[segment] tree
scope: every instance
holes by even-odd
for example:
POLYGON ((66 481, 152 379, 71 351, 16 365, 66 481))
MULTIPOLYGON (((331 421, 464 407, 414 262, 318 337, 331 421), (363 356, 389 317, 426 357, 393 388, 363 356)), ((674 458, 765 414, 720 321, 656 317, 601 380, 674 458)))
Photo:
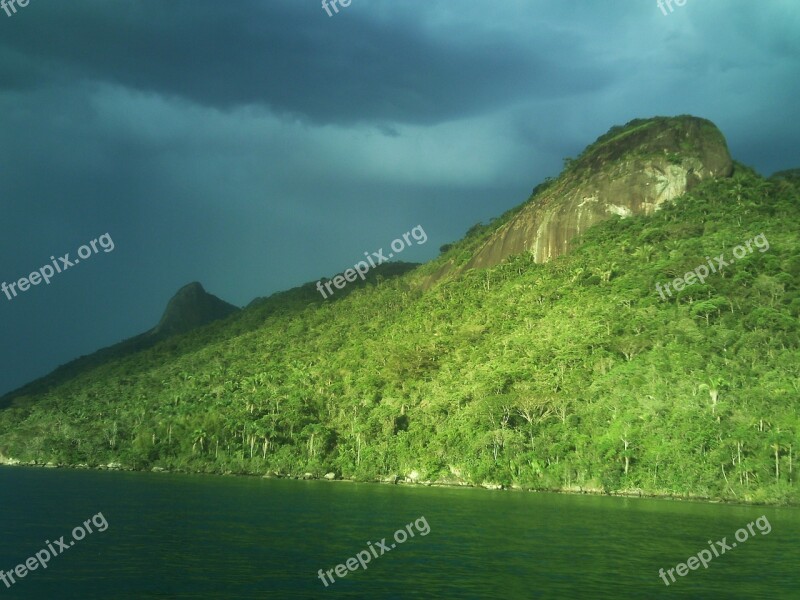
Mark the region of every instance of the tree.
POLYGON ((712 299, 698 302, 692 305, 691 312, 692 316, 696 318, 704 318, 706 322, 706 326, 710 324, 710 319, 712 315, 718 315, 723 307, 729 305, 727 298, 721 297, 716 297, 712 299))
POLYGON ((727 381, 721 377, 717 376, 715 377, 709 377, 708 384, 703 383, 698 386, 698 390, 703 390, 708 392, 710 397, 712 409, 712 415, 716 415, 716 409, 719 396, 719 391, 722 387, 727 386, 727 381))

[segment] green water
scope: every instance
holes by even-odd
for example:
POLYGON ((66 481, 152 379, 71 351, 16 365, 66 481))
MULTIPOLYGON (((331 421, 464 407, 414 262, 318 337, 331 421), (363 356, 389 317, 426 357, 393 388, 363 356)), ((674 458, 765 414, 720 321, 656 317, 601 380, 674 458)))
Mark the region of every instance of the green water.
POLYGON ((107 531, 92 533, 8 588, 0 582, 0 598, 121 598, 591 598, 734 598, 751 599, 800 598, 799 547, 800 510, 718 505, 685 502, 454 489, 136 473, 0 468, 0 568, 7 572, 62 535, 70 541, 72 529, 101 511, 108 524, 107 531), (657 574, 708 548, 708 540, 734 542, 734 532, 764 515, 772 529, 767 535, 754 526, 755 535, 683 577, 667 587, 657 574), (325 588, 317 571, 332 569, 384 538, 397 547, 350 573, 325 588), (408 523, 415 535, 399 545, 391 537, 408 523))

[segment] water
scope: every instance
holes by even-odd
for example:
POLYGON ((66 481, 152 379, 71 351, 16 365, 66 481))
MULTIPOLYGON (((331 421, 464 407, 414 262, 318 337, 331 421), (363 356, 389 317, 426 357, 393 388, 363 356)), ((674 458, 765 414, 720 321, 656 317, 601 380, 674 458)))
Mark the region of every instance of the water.
POLYGON ((7 572, 61 536, 71 541, 73 528, 101 512, 109 527, 103 532, 95 531, 8 588, 0 582, 0 599, 295 598, 611 598, 698 598, 755 599, 800 598, 799 558, 800 510, 718 505, 670 501, 344 483, 291 481, 225 477, 12 468, 0 468, 0 568, 7 572), (657 570, 672 568, 725 536, 730 546, 736 531, 764 515, 772 529, 765 535, 754 525, 755 535, 683 577, 666 587, 657 570), (384 538, 397 547, 347 575, 326 588, 318 577, 318 569, 329 570, 384 538), (399 545, 391 537, 409 523, 415 535, 399 545))

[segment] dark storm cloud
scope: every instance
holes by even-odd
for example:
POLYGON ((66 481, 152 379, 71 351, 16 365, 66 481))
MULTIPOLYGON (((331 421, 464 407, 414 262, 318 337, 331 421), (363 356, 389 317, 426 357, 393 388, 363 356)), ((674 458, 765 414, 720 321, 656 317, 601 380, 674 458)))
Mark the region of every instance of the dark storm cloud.
POLYGON ((655 3, 534 0, 355 0, 337 15, 328 18, 317 0, 34 0, 11 18, 0 14, 0 282, 29 274, 53 253, 64 253, 109 230, 117 246, 114 252, 12 302, 0 303, 0 323, 6 343, 0 350, 0 394, 71 359, 140 332, 156 323, 169 297, 184 284, 199 279, 209 291, 241 306, 260 296, 330 275, 420 223, 431 241, 408 252, 407 260, 427 260, 478 221, 486 221, 525 200, 533 186, 560 171, 562 158, 575 155, 613 125, 652 115, 696 114, 719 124, 735 157, 764 173, 799 166, 800 16, 796 0, 692 0, 665 17, 655 3))
POLYGON ((515 101, 533 92, 548 96, 590 89, 600 84, 587 56, 570 64, 568 77, 557 63, 580 49, 576 38, 543 31, 536 39, 537 51, 499 33, 471 39, 457 39, 421 30, 413 20, 386 20, 352 7, 347 19, 329 20, 316 2, 281 2, 184 0, 166 2, 102 1, 40 5, 35 18, 20 19, 2 32, 0 72, 5 89, 27 89, 32 85, 85 78, 184 98, 200 104, 226 109, 251 104, 318 122, 350 122, 361 121, 429 123, 474 113, 515 101))

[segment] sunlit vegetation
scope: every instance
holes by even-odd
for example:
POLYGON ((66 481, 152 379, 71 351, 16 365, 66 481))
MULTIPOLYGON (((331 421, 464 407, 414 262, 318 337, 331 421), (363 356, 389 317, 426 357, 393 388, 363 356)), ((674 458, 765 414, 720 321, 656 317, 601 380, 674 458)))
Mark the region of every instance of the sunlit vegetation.
MULTIPOLYGON (((754 501, 797 501, 797 451, 800 444, 800 364, 798 319, 800 315, 800 201, 796 179, 766 180, 739 165, 732 179, 705 182, 652 217, 615 218, 589 230, 570 254, 543 266, 521 254, 492 269, 471 272, 422 292, 417 283, 436 263, 394 278, 381 278, 335 302, 321 302, 305 289, 257 302, 232 318, 92 370, 42 395, 17 399, 13 407, 0 413, 0 454, 26 461, 97 465, 118 462, 132 468, 213 472, 336 475, 370 480, 417 471, 424 480, 491 482, 533 489, 633 490, 754 501), (762 232, 770 240, 769 252, 756 252, 665 302, 656 294, 655 283, 669 281, 762 232)), ((453 244, 437 261, 460 255, 466 242, 453 244)), ((496 224, 476 228, 469 237, 481 237, 496 224)))

